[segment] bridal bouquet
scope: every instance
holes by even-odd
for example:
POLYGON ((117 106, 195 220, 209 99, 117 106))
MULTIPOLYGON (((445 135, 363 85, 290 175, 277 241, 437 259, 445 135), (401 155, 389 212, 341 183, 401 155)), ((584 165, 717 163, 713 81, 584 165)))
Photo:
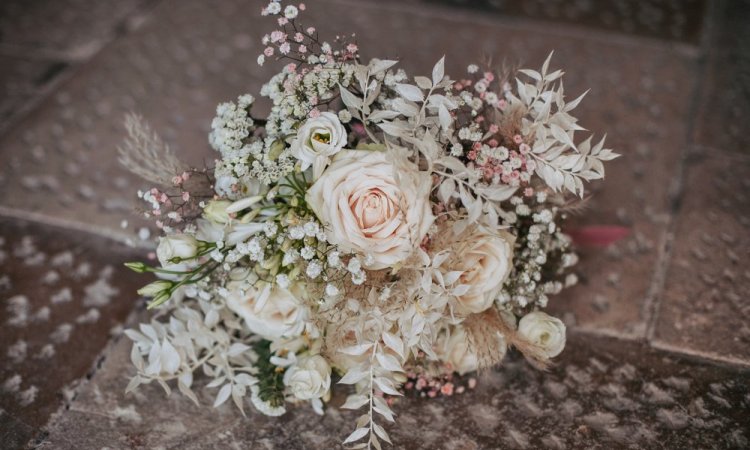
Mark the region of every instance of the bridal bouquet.
POLYGON ((125 333, 134 342, 131 357, 137 371, 127 390, 156 380, 168 393, 172 385, 198 404, 192 389, 197 372, 209 379, 208 388, 216 388, 215 408, 230 399, 244 415, 245 397, 261 413, 277 417, 293 404, 308 404, 321 415, 335 387, 350 394, 340 408, 364 410, 344 443, 376 448, 391 440, 381 423, 394 421, 393 403, 398 396, 458 395, 476 382, 462 375, 499 364, 512 346, 537 367, 544 368, 565 346, 565 325, 542 311, 551 296, 577 281, 569 270, 578 260, 559 222, 584 198, 584 182, 604 177, 603 162, 618 156, 599 142, 575 140, 574 132, 583 130, 571 113, 582 98, 566 101, 559 70, 549 70, 549 57, 540 69, 501 74, 472 64, 459 80, 446 76, 442 58, 427 76, 410 77, 390 59, 360 60, 357 43, 345 38, 323 42, 315 28, 301 26, 298 16, 306 7, 272 1, 261 12, 277 21, 279 28, 263 38, 265 48, 257 63, 285 59, 284 67, 259 92, 270 100, 270 112, 262 120, 253 111, 254 97, 249 94, 219 105, 208 140, 219 155, 211 168, 186 168, 140 118, 131 115, 126 122, 131 135, 120 149, 122 163, 159 186, 138 194, 149 205, 145 212, 163 231, 155 255, 159 264, 127 263, 132 270, 153 273, 159 278, 138 291, 157 312, 151 323, 125 333))

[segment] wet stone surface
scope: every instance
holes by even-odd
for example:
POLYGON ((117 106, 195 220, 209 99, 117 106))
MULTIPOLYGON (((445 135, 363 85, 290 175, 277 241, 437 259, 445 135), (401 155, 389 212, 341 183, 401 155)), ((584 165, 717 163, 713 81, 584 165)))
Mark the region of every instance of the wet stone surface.
MULTIPOLYGON (((665 225, 669 202, 668 191, 684 139, 689 110, 689 93, 694 81, 694 58, 664 46, 639 46, 637 42, 613 41, 567 34, 565 30, 546 26, 533 29, 494 21, 478 13, 458 13, 451 7, 425 8, 411 4, 360 2, 356 11, 348 1, 322 1, 308 11, 306 23, 327 26, 331 36, 356 30, 365 57, 402 57, 404 68, 414 74, 425 73, 445 53, 449 72, 461 77, 467 63, 487 55, 538 67, 553 48, 557 52, 552 65, 570 67, 565 85, 571 96, 592 88, 578 115, 587 129, 608 131, 610 144, 625 156, 608 167, 608 182, 591 188, 595 192, 585 224, 622 224, 633 228, 632 237, 610 253, 593 252, 579 268, 587 277, 580 288, 555 301, 558 311, 570 311, 569 323, 634 336, 644 336, 646 318, 643 310, 665 225)), ((147 185, 128 174, 116 161, 116 147, 124 135, 122 116, 129 110, 139 111, 188 163, 201 164, 214 158, 206 137, 216 104, 245 92, 256 92, 277 66, 270 62, 262 70, 254 63, 262 34, 273 25, 257 16, 257 4, 235 0, 213 4, 195 1, 166 2, 157 7, 148 21, 137 31, 117 41, 64 85, 23 124, 0 139, 0 164, 12 169, 0 181, 0 188, 10 194, 0 199, 0 204, 16 209, 31 209, 53 217, 85 222, 100 229, 119 232, 123 219, 129 219, 131 236, 142 224, 133 213, 137 205, 134 191, 147 185)))
MULTIPOLYGON (((506 448, 530 449, 547 448, 745 448, 750 441, 746 425, 750 407, 749 374, 701 364, 684 362, 637 344, 604 339, 594 342, 574 334, 557 366, 543 374, 517 358, 510 358, 503 367, 480 376, 477 388, 449 398, 431 399, 403 399, 393 408, 398 416, 397 425, 386 426, 398 449, 483 449, 506 448)), ((261 416, 246 404, 248 418, 243 418, 233 405, 226 404, 216 409, 211 408, 216 389, 198 389, 201 409, 175 391, 169 398, 159 386, 144 386, 135 394, 123 395, 130 369, 130 341, 123 337, 104 364, 71 405, 69 411, 49 425, 46 442, 54 448, 169 448, 338 449, 343 438, 349 433, 357 414, 329 407, 324 417, 316 416, 307 405, 292 409, 279 419, 261 416)), ((334 403, 343 403, 343 395, 335 396, 334 403)))
POLYGON ((121 266, 128 249, 101 238, 93 238, 84 234, 0 219, 0 357, 4 363, 0 367, 0 440, 2 448, 14 448, 32 438, 62 404, 71 398, 75 384, 93 369, 96 359, 111 337, 138 302, 132 291, 137 285, 136 276, 121 266))

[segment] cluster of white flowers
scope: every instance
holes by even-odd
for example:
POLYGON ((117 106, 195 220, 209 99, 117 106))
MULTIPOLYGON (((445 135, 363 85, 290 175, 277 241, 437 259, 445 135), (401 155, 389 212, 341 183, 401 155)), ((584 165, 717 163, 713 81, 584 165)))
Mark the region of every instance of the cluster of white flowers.
MULTIPOLYGON (((444 379, 499 363, 512 345, 539 366, 558 355, 566 344, 564 324, 540 311, 553 295, 576 280, 568 271, 578 260, 560 224, 569 201, 563 191, 583 195, 583 181, 603 177, 602 162, 617 156, 601 144, 574 143, 573 133, 580 129, 570 112, 580 99, 567 103, 555 82, 562 72, 547 73, 548 59, 540 71, 519 71, 533 83, 517 81, 515 90, 507 79, 471 64, 468 79, 453 81, 445 74, 443 58, 434 65, 431 76, 409 77, 389 59, 360 63, 357 43, 339 40, 340 50, 318 40, 316 31, 297 22, 303 7, 273 0, 262 11, 283 27, 262 38, 266 47, 258 62, 275 55, 291 60, 260 92, 272 101, 271 113, 264 119, 252 116, 253 96, 247 95, 218 106, 208 142, 221 156, 216 162, 210 199, 201 201, 199 218, 168 212, 174 228, 161 238, 157 249, 158 267, 129 262, 133 271, 154 273, 160 278, 138 291, 170 316, 169 323, 153 322, 127 334, 134 342, 132 357, 137 373, 128 389, 156 380, 169 391, 168 381, 176 379, 179 390, 198 402, 191 389, 196 369, 214 379, 207 386, 218 389, 215 407, 230 399, 242 410, 246 399, 265 415, 283 415, 287 403, 307 402, 319 414, 329 400, 334 378, 356 389, 342 408, 370 407, 344 443, 360 442, 380 448, 380 440, 391 441, 378 419, 395 419, 386 397, 401 395, 412 383, 409 374, 419 373, 418 388, 433 389, 428 395, 452 395, 453 381, 443 385, 444 379), (427 383, 424 373, 443 378, 427 383)), ((160 215, 170 196, 156 189, 139 194, 160 215)), ((185 190, 180 198, 207 198, 185 190)), ((179 187, 189 178, 185 173, 174 178, 179 187)))

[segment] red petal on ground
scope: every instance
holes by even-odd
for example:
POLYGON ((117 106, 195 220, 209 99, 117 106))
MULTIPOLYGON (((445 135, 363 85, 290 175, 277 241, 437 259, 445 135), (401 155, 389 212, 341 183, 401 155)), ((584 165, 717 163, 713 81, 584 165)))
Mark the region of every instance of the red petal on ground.
POLYGON ((591 246, 606 247, 628 236, 631 232, 630 228, 619 226, 596 225, 594 226, 587 226, 565 230, 566 234, 570 235, 574 243, 578 246, 591 246))

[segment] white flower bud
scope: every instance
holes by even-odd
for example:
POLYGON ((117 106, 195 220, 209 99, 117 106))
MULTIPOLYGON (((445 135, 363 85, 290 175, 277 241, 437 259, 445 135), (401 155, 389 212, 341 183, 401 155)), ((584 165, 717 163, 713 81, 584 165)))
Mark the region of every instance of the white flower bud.
POLYGON ((545 313, 540 311, 536 311, 528 314, 521 319, 518 326, 518 331, 523 337, 543 350, 547 357, 551 358, 560 354, 564 348, 566 340, 566 327, 560 320, 545 313))

